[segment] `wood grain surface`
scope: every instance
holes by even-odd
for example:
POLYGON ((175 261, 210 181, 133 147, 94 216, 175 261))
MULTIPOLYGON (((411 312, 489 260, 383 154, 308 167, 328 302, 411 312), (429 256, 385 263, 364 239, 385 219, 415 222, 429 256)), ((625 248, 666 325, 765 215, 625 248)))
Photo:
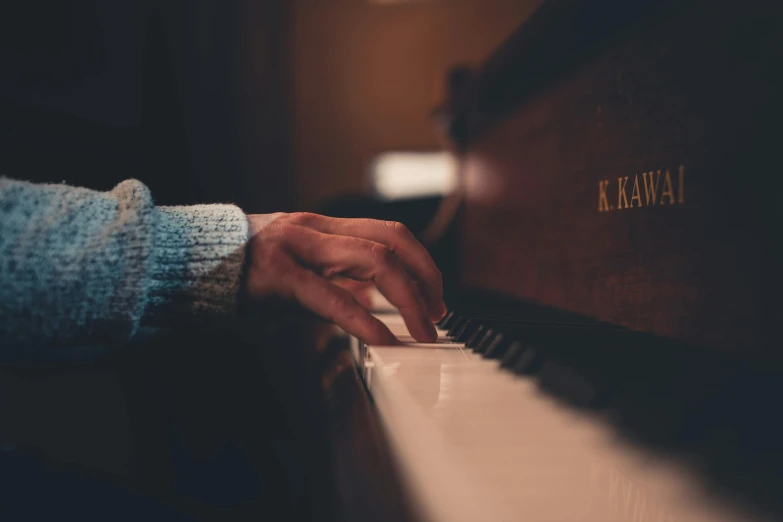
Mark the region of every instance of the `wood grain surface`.
POLYGON ((774 349, 776 321, 781 318, 777 301, 778 185, 782 83, 778 70, 783 49, 783 10, 773 2, 752 0, 745 2, 685 2, 604 28, 608 37, 576 38, 572 35, 620 4, 614 1, 591 3, 591 19, 584 18, 584 6, 578 2, 555 2, 543 23, 534 16, 485 67, 453 116, 452 138, 462 147, 465 200, 461 225, 461 284, 488 289, 666 337, 743 354, 779 357, 774 349), (555 70, 546 59, 566 51, 545 44, 557 41, 557 35, 574 44, 589 42, 594 53, 576 47, 568 70, 555 70), (541 74, 541 81, 525 83, 518 79, 541 74), (518 92, 500 89, 505 77, 518 92), (524 38, 526 30, 539 37, 524 38), (651 188, 657 182, 653 204, 651 188))

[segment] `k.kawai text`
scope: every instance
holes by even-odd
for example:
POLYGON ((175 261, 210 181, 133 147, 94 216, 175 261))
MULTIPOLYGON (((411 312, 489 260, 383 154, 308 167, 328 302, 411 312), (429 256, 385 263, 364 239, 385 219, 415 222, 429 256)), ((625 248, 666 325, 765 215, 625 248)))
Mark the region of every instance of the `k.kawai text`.
POLYGON ((670 169, 652 171, 630 176, 622 176, 615 179, 599 180, 599 191, 598 212, 605 212, 617 210, 685 204, 685 168, 682 164, 674 172, 670 169))

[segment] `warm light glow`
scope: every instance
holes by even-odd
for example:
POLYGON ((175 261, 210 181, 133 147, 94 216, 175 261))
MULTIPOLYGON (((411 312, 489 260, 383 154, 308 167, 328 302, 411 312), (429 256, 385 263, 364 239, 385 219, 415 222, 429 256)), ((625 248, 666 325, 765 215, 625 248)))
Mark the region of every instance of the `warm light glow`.
POLYGON ((457 162, 449 152, 390 152, 379 155, 373 163, 370 170, 370 182, 371 188, 380 198, 388 200, 448 194, 455 188, 457 183, 457 162))

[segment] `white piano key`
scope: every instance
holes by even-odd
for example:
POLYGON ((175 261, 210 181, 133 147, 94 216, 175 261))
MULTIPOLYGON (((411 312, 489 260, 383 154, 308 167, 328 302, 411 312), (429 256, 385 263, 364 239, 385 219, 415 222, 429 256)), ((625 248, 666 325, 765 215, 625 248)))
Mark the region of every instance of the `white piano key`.
MULTIPOLYGON (((425 521, 524 520, 528 522, 647 522, 729 522, 749 519, 747 514, 734 511, 702 491, 697 480, 675 464, 620 441, 608 424, 561 404, 539 391, 535 378, 517 376, 499 368, 497 361, 487 360, 445 338, 445 332, 439 330, 439 343, 398 346, 369 346, 365 352, 365 374, 404 477, 425 521)), ((400 315, 379 313, 378 317, 401 339, 410 339, 400 315)))

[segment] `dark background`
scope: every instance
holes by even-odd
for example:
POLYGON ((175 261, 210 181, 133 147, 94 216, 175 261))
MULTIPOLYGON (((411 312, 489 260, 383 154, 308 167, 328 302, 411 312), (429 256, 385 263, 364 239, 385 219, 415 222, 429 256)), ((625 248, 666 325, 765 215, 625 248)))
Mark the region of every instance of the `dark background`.
POLYGON ((127 178, 136 177, 150 186, 158 204, 234 201, 252 212, 276 205, 285 210, 292 208, 293 194, 290 172, 285 118, 286 98, 286 66, 282 61, 284 2, 99 2, 84 0, 56 1, 38 0, 3 4, 0 14, 2 84, 0 88, 0 169, 5 175, 37 181, 65 182, 104 190, 127 178))
POLYGON ((445 71, 455 63, 477 64, 532 12, 538 1, 476 0, 376 3, 369 0, 173 0, 165 1, 32 0, 3 3, 0 7, 0 173, 11 177, 108 189, 131 176, 148 183, 158 204, 235 202, 248 212, 314 210, 331 197, 363 191, 367 166, 376 154, 388 150, 441 148, 428 114, 442 100, 445 71))

